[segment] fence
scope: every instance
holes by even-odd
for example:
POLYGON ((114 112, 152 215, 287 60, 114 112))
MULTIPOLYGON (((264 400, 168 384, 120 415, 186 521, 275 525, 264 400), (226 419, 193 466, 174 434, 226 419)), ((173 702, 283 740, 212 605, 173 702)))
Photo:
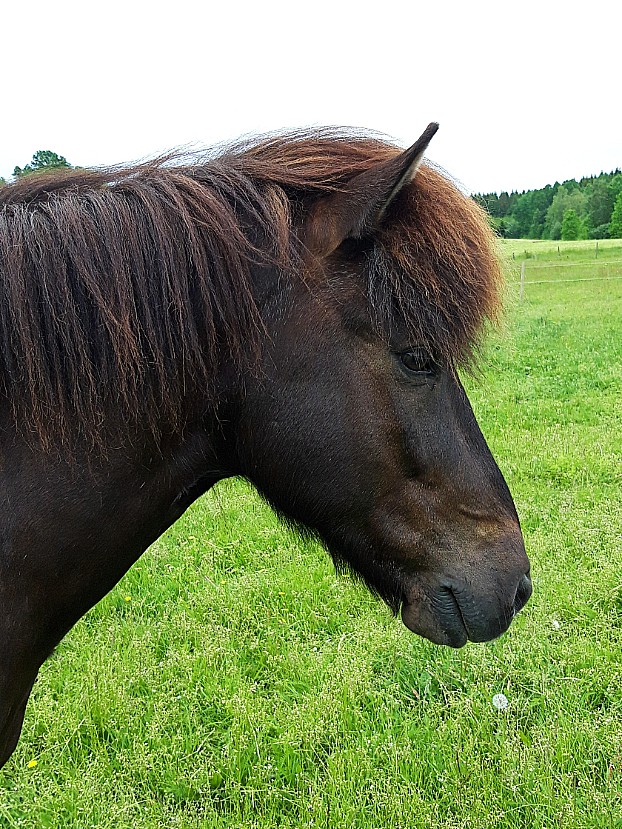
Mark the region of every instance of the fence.
POLYGON ((519 288, 519 300, 523 299, 526 285, 575 283, 584 282, 618 280, 622 279, 622 259, 612 260, 584 260, 561 262, 555 262, 551 261, 539 262, 533 258, 521 260, 519 288), (526 271, 547 270, 553 268, 563 268, 576 270, 578 267, 585 268, 597 267, 606 273, 595 276, 547 279, 526 279, 526 271))

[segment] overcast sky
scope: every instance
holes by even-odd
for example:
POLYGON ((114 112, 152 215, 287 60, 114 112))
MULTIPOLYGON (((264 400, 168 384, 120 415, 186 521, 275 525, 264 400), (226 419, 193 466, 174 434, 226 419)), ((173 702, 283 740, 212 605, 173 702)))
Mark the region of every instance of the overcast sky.
POLYGON ((104 3, 6 1, 0 4, 0 56, 3 110, 0 119, 0 175, 10 176, 16 163, 23 166, 37 149, 52 149, 78 165, 103 165, 138 159, 181 145, 209 145, 244 134, 311 125, 357 126, 378 130, 405 146, 417 138, 429 121, 439 120, 441 127, 427 155, 472 191, 522 190, 622 166, 621 4, 618 0, 582 2, 496 2, 432 0, 426 5, 415 2, 329 0, 197 3, 114 0, 104 3))

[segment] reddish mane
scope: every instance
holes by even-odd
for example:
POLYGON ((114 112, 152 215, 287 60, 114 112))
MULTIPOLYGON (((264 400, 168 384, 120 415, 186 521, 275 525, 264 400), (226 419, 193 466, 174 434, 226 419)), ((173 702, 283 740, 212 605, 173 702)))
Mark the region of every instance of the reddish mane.
MULTIPOLYGON (((198 385, 208 389, 223 351, 238 368, 257 350, 264 324, 254 298, 251 269, 257 261, 274 266, 294 280, 300 268, 299 246, 295 231, 310 204, 372 166, 399 152, 397 147, 371 137, 326 131, 275 136, 235 145, 188 165, 169 158, 128 168, 65 171, 27 177, 0 189, 0 393, 10 400, 15 422, 45 443, 66 441, 77 430, 96 437, 108 410, 147 423, 154 435, 180 427, 184 401, 198 385)), ((383 328, 397 312, 415 334, 451 366, 469 360, 487 318, 495 318, 499 305, 499 270, 488 225, 480 209, 433 168, 421 167, 411 188, 392 205, 369 256, 367 274, 371 312, 383 328)))

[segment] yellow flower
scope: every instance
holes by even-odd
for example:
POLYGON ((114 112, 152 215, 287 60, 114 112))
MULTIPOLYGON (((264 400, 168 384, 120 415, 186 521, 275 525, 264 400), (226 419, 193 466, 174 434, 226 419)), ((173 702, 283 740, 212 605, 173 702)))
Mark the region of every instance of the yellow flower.
POLYGON ((28 768, 33 768, 37 766, 38 762, 37 760, 33 759, 27 763, 28 768))
POLYGON ((125 596, 124 598, 125 602, 130 602, 131 600, 131 596, 125 596))

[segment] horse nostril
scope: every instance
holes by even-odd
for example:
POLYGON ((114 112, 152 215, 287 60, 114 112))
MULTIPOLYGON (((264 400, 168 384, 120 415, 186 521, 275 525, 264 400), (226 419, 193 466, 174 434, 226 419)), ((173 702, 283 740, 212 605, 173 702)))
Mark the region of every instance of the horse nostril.
POLYGON ((518 613, 524 606, 532 594, 532 583, 528 574, 524 574, 519 582, 516 592, 514 603, 514 614, 518 613))

